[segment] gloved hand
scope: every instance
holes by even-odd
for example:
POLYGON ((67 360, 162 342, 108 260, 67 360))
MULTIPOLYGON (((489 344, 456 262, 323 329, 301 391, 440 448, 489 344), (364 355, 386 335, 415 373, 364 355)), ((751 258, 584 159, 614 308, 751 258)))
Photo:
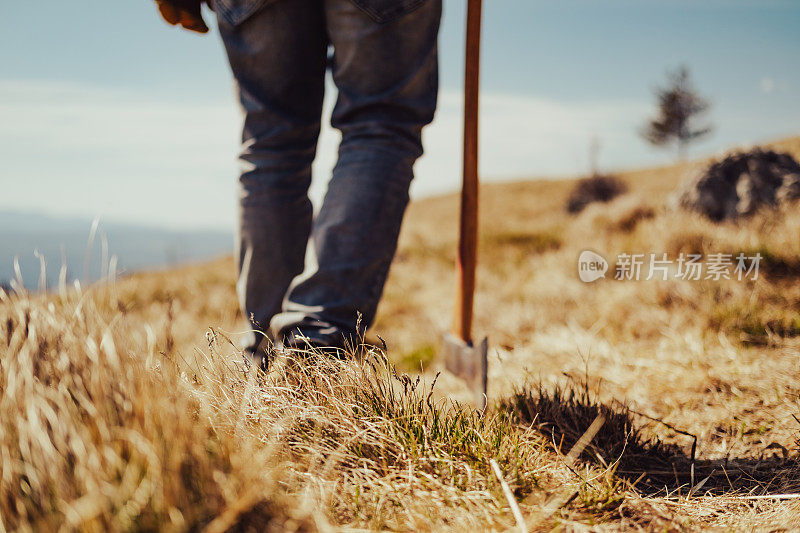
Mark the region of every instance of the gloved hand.
POLYGON ((206 33, 210 30, 202 18, 201 7, 204 0, 156 0, 161 15, 170 25, 179 25, 186 29, 200 33, 206 33))

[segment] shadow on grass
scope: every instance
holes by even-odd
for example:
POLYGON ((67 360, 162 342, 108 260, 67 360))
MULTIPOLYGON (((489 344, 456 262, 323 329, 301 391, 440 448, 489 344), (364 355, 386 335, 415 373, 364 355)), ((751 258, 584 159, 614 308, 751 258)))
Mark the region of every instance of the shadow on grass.
POLYGON ((800 491, 800 464, 795 456, 787 457, 787 450, 780 450, 784 456, 730 458, 715 460, 698 459, 694 457, 695 437, 691 434, 623 406, 611 406, 597 402, 587 388, 560 388, 550 391, 539 388, 524 387, 500 402, 499 409, 512 414, 520 423, 537 426, 563 454, 568 452, 599 414, 606 422, 581 455, 581 460, 593 463, 604 468, 616 468, 615 475, 633 484, 638 492, 645 496, 666 496, 676 494, 687 494, 694 485, 696 495, 747 494, 776 494, 800 491), (644 433, 657 424, 686 441, 686 447, 664 442, 654 436, 648 436, 644 433))

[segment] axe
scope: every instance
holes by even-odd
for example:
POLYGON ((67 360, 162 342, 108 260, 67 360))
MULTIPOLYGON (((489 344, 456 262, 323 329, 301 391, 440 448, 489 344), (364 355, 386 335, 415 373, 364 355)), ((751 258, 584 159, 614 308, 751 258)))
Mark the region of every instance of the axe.
POLYGON ((463 149, 463 180, 460 201, 459 241, 456 262, 456 277, 457 285, 452 333, 445 335, 443 349, 446 370, 465 381, 474 394, 476 406, 482 411, 486 406, 487 378, 488 363, 487 356, 488 345, 486 337, 476 345, 472 338, 472 329, 478 233, 478 110, 481 19, 482 0, 468 0, 466 36, 463 149))

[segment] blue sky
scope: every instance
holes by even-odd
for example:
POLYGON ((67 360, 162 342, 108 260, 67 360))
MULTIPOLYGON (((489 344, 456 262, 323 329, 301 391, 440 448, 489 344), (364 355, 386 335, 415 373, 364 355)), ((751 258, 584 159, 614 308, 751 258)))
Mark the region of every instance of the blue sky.
MULTIPOLYGON (((153 1, 42 0, 7 4, 0 49, 0 210, 16 209, 182 228, 230 228, 235 218, 237 152, 239 119, 228 69, 216 34, 199 36, 168 27, 158 19, 153 1)), ((587 171, 589 146, 594 136, 601 140, 600 163, 604 170, 669 162, 674 154, 649 147, 635 133, 653 111, 653 87, 663 79, 666 70, 685 63, 691 68, 697 88, 713 102, 714 135, 693 148, 695 154, 714 153, 729 146, 800 134, 800 1, 688 0, 485 0, 481 171, 485 180, 574 174, 587 171)), ((427 153, 418 164, 413 193, 417 197, 456 189, 460 178, 460 99, 463 53, 464 0, 446 0, 440 48, 442 81, 439 113, 425 136, 427 153)), ((326 127, 320 144, 313 195, 318 199, 335 158, 336 133, 326 127)))

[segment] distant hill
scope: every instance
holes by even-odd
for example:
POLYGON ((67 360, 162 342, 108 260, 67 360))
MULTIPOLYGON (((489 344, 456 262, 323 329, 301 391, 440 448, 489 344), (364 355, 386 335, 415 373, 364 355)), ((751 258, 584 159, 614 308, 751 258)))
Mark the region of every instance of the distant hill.
POLYGON ((40 275, 40 261, 34 253, 38 250, 45 259, 48 285, 52 286, 57 282, 62 263, 66 264, 68 280, 79 279, 98 280, 106 270, 103 266, 103 256, 109 262, 112 256, 117 255, 117 273, 122 274, 144 269, 172 266, 231 253, 234 243, 232 233, 221 231, 173 231, 166 229, 127 224, 99 222, 87 266, 87 253, 92 221, 87 219, 59 217, 29 212, 0 211, 0 284, 5 285, 15 277, 13 262, 17 257, 25 287, 36 289, 40 275), (107 250, 103 252, 103 240, 107 243, 107 250))

